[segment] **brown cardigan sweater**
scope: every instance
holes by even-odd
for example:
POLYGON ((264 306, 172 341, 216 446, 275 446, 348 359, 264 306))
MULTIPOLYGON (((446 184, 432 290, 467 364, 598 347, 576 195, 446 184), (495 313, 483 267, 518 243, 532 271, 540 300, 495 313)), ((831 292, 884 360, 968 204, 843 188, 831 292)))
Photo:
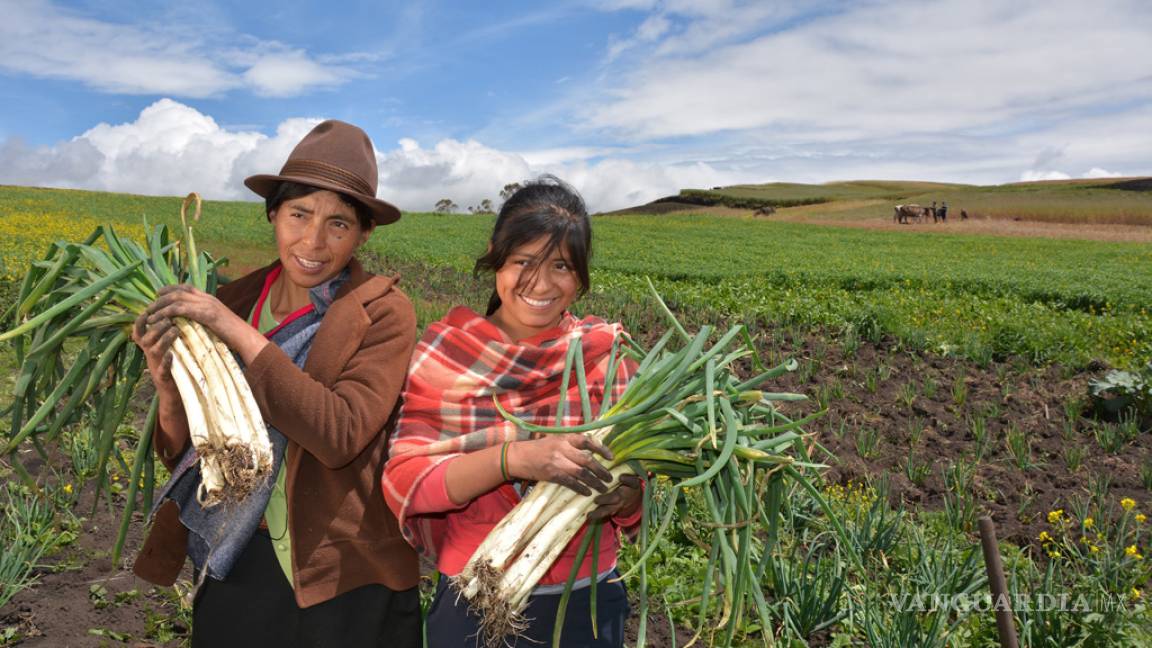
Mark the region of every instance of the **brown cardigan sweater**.
MULTIPOLYGON (((397 591, 418 585, 418 562, 415 552, 402 537, 395 518, 384 502, 379 480, 416 334, 415 314, 409 299, 393 285, 396 280, 367 273, 355 259, 351 260, 349 281, 341 288, 318 329, 304 369, 299 369, 275 344, 268 344, 244 371, 265 419, 288 438, 285 460, 289 527, 292 539, 292 570, 297 603, 302 607, 313 606, 359 586, 379 583, 397 591)), ((158 508, 148 536, 137 557, 133 572, 150 582, 171 586, 185 563, 188 531, 179 521, 177 505, 168 500, 158 508)), ((243 318, 252 310, 272 265, 219 288, 218 299, 243 318)), ((189 438, 171 439, 158 425, 153 437, 158 455, 171 470, 189 442, 189 438)))

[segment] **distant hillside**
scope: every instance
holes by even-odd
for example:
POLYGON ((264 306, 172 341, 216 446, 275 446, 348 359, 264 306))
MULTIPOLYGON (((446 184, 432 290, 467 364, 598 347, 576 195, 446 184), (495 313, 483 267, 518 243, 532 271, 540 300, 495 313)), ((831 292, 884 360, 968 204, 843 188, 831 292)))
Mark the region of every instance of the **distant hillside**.
POLYGON ((1152 178, 1108 178, 1104 179, 1059 180, 984 186, 933 182, 864 180, 820 184, 776 183, 714 187, 710 189, 684 189, 678 195, 665 197, 648 204, 610 212, 614 214, 633 213, 656 214, 716 207, 753 211, 769 207, 797 217, 806 216, 823 220, 859 220, 891 218, 893 205, 900 203, 948 203, 954 218, 963 210, 972 218, 981 219, 1090 224, 1152 225, 1152 178))

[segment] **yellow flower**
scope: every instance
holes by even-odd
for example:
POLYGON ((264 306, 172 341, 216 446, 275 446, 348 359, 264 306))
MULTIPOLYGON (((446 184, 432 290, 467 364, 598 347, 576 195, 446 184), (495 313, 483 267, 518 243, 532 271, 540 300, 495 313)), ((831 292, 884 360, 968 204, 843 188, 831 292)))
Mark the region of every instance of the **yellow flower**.
POLYGON ((1049 557, 1055 559, 1055 558, 1059 558, 1061 555, 1059 551, 1055 550, 1049 550, 1048 553, 1049 557))
POLYGON ((1125 550, 1125 554, 1138 560, 1142 560, 1143 556, 1139 552, 1137 546, 1135 544, 1128 546, 1125 550))
POLYGON ((1140 589, 1133 587, 1130 592, 1130 600, 1136 600, 1142 598, 1142 592, 1140 589))
POLYGON ((1049 524, 1056 524, 1062 520, 1064 514, 1063 509, 1056 509, 1048 513, 1047 517, 1049 524))
POLYGON ((1136 506, 1136 502, 1130 498, 1123 498, 1120 503, 1121 507, 1126 511, 1130 511, 1136 506))
POLYGON ((1147 516, 1142 513, 1138 513, 1135 515, 1135 519, 1137 523, 1143 523, 1147 520, 1147 516))
POLYGON ((73 487, 71 483, 66 483, 63 488, 64 492, 68 494, 72 494, 73 492, 73 487))
POLYGON ((1038 540, 1042 543, 1046 543, 1051 542, 1052 538, 1047 531, 1043 531, 1038 535, 1038 540))
POLYGON ((1090 517, 1086 517, 1083 522, 1084 529, 1092 529, 1094 526, 1094 518, 1090 517))
POLYGON ((1091 553, 1098 553, 1100 550, 1099 546, 1095 545, 1096 544, 1091 544, 1089 548, 1091 553))

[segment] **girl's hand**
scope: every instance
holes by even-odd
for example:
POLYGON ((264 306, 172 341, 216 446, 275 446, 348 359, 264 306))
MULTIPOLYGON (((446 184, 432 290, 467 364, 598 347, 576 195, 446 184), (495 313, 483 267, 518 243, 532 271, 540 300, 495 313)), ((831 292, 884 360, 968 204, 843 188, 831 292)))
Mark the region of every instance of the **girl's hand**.
POLYGON ((588 514, 587 519, 593 521, 614 517, 627 517, 635 512, 642 501, 642 482, 639 476, 630 473, 620 474, 614 489, 595 498, 596 508, 588 514))
POLYGON ((611 451, 601 443, 583 434, 572 433, 560 435, 547 435, 543 438, 511 443, 507 450, 507 472, 511 477, 532 481, 546 481, 561 484, 582 495, 591 495, 593 490, 602 493, 607 492, 607 484, 612 481, 612 474, 594 456, 594 452, 609 460, 613 458, 611 451))
POLYGON ((221 302, 214 296, 188 285, 175 285, 161 288, 154 303, 145 312, 147 328, 162 327, 165 321, 172 325, 171 320, 180 317, 200 324, 215 334, 247 364, 251 363, 268 342, 266 338, 221 302))

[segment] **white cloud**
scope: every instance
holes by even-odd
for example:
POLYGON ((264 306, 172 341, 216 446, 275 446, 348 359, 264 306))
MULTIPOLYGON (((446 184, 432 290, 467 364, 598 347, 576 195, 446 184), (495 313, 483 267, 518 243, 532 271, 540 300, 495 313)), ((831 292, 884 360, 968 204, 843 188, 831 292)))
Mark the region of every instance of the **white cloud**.
POLYGON ((623 62, 607 82, 605 100, 585 117, 585 125, 636 140, 692 136, 753 129, 788 138, 841 129, 840 138, 883 137, 918 132, 974 131, 1064 119, 1079 111, 1134 98, 1152 99, 1152 81, 1143 62, 1152 58, 1152 13, 1136 2, 1100 2, 1089 8, 1074 0, 1005 5, 948 0, 934 3, 904 2, 859 5, 825 14, 804 14, 804 5, 760 3, 730 9, 736 16, 714 11, 687 23, 684 30, 669 30, 655 51, 623 62))
POLYGON ((4 4, 5 16, 0 22, 0 69, 11 73, 80 82, 96 90, 111 93, 203 97, 217 95, 240 88, 248 88, 262 95, 287 96, 336 85, 353 75, 346 66, 324 63, 303 51, 232 34, 228 39, 249 43, 245 49, 224 46, 211 37, 190 33, 174 33, 172 28, 159 25, 125 25, 91 18, 56 6, 46 0, 29 0, 4 4))
POLYGON ((1085 178, 1102 178, 1123 177, 1123 174, 1111 171, 1097 167, 1093 167, 1082 176, 1085 178))
MULTIPOLYGON (((241 183, 248 175, 277 172, 294 146, 320 119, 300 118, 283 121, 273 136, 221 127, 212 117, 174 100, 162 99, 145 108, 134 121, 121 124, 98 124, 72 140, 33 150, 14 138, 0 143, 0 183, 65 187, 160 195, 181 195, 193 191, 212 199, 256 199, 241 183)), ((473 140, 444 139, 427 149, 411 138, 403 138, 391 150, 378 150, 379 196, 409 210, 430 210, 438 199, 448 197, 464 208, 486 198, 498 202, 500 189, 507 183, 523 181, 550 172, 570 182, 582 192, 591 209, 603 211, 632 205, 677 192, 680 188, 749 181, 759 176, 721 170, 702 163, 684 165, 645 163, 602 156, 607 150, 587 148, 558 149, 521 153, 499 150, 473 140)))
POLYGON ((707 160, 711 168, 751 173, 761 182, 775 179, 808 182, 861 178, 923 179, 999 184, 1020 178, 1075 177, 1068 169, 1124 169, 1128 175, 1152 174, 1152 128, 1152 77, 1142 62, 1152 57, 1152 8, 1132 0, 1103 0, 1089 7, 1074 0, 1031 0, 1010 4, 956 0, 843 3, 832 0, 768 2, 667 0, 653 3, 599 3, 603 10, 642 9, 649 11, 626 40, 607 40, 604 69, 597 71, 597 103, 588 104, 585 93, 571 95, 567 108, 553 107, 577 125, 586 142, 606 138, 632 149, 655 151, 670 161, 707 160), (643 25, 657 18, 672 24, 644 43, 643 25))
POLYGON ((305 52, 298 50, 262 56, 242 75, 257 93, 265 96, 278 97, 293 96, 312 88, 338 85, 351 76, 350 72, 344 68, 322 65, 309 58, 305 52))
POLYGON ((1072 179, 1070 175, 1066 173, 1052 170, 1047 171, 1029 170, 1022 173, 1020 177, 1020 181, 1024 182, 1054 180, 1065 180, 1072 179))

